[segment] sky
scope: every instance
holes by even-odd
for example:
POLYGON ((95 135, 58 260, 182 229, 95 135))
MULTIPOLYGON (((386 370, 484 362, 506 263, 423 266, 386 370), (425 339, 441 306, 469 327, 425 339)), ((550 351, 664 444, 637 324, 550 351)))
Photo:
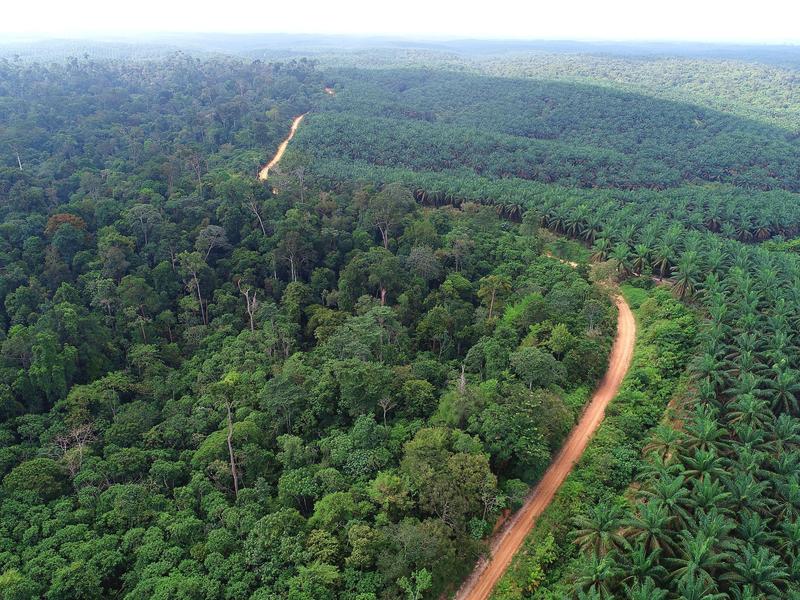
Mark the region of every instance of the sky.
POLYGON ((800 0, 483 0, 295 0, 135 0, 129 3, 118 0, 12 0, 5 4, 0 21, 0 35, 16 34, 34 37, 78 37, 126 34, 141 32, 304 33, 376 35, 403 37, 602 40, 651 40, 778 43, 800 43, 800 0))

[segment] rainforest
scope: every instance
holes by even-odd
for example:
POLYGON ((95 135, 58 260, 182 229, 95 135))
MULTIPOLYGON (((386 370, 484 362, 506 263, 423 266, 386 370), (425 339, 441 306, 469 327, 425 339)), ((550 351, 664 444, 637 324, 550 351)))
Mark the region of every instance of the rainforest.
POLYGON ((216 40, 213 52, 98 44, 30 46, 0 52, 0 599, 251 600, 557 600, 763 600, 800 598, 800 53, 795 47, 714 47, 676 52, 669 46, 470 43, 387 46, 250 45, 234 37, 216 40))

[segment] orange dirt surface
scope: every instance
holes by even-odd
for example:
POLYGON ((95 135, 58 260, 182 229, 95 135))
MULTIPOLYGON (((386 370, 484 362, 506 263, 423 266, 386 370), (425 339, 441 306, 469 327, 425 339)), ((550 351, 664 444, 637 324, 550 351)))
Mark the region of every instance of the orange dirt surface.
POLYGON ((293 120, 289 134, 280 144, 276 153, 269 163, 260 169, 258 177, 260 181, 264 181, 268 179, 269 170, 275 166, 280 161, 286 150, 289 143, 294 136, 298 128, 300 123, 307 113, 300 115, 293 120))
POLYGON ((471 576, 466 580, 457 593, 456 600, 487 600, 539 517, 549 505, 559 488, 583 453, 594 433, 602 422, 607 405, 617 393, 630 365, 636 337, 636 323, 629 306, 622 297, 618 296, 615 301, 619 311, 617 333, 610 357, 608 370, 577 424, 542 478, 529 495, 521 508, 494 539, 491 545, 490 558, 480 560, 471 576))

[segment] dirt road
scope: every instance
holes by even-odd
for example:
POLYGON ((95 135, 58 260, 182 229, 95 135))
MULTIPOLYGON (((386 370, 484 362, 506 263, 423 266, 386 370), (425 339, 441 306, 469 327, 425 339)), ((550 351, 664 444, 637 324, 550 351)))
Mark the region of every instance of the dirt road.
POLYGON ((289 134, 280 144, 276 153, 269 163, 260 169, 258 177, 260 181, 264 181, 268 178, 269 170, 277 164, 281 159, 286 150, 289 143, 294 136, 300 123, 307 113, 300 115, 293 120, 289 134))
POLYGON ((538 518, 549 505, 558 489, 583 453, 591 437, 602 421, 607 404, 616 394, 629 367, 635 342, 636 326, 632 311, 621 296, 615 299, 619 311, 617 333, 610 357, 608 370, 576 426, 571 432, 560 451, 540 481, 534 488, 521 508, 492 542, 490 559, 479 562, 470 578, 463 584, 456 596, 456 600, 487 600, 538 518))

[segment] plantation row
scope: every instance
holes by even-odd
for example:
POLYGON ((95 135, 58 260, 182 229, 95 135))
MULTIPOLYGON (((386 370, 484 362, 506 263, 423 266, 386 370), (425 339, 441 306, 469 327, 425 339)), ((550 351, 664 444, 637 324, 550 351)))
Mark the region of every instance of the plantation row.
MULTIPOLYGON (((521 170, 553 169, 549 164, 526 163, 522 158, 539 156, 546 149, 548 154, 575 160, 570 170, 554 171, 551 176, 589 185, 607 185, 622 188, 667 188, 690 182, 717 182, 755 189, 800 190, 800 141, 794 131, 727 114, 706 106, 661 99, 639 93, 583 83, 503 78, 405 68, 392 70, 345 70, 328 74, 337 81, 338 94, 317 107, 344 118, 323 126, 321 134, 336 126, 342 130, 349 119, 364 120, 364 128, 371 128, 372 118, 385 125, 379 137, 407 139, 422 125, 429 133, 409 142, 409 154, 424 141, 429 145, 416 159, 439 161, 449 158, 444 153, 451 141, 485 148, 484 135, 497 142, 498 150, 506 146, 505 154, 466 159, 487 161, 493 169, 512 173, 521 170), (401 120, 400 127, 380 119, 401 120)), ((360 140, 359 125, 347 127, 339 137, 317 136, 309 127, 316 148, 330 152, 347 149, 351 135, 360 140)), ((383 139, 375 139, 365 148, 370 160, 382 159, 397 167, 409 158, 392 154, 393 148, 402 153, 402 147, 386 147, 383 139)))
MULTIPOLYGON (((791 238, 800 233, 800 204, 797 193, 780 190, 764 192, 722 184, 685 184, 665 190, 632 189, 627 157, 618 154, 614 161, 615 166, 597 163, 598 151, 578 154, 579 148, 560 143, 557 147, 534 140, 489 134, 463 136, 465 129, 393 120, 335 116, 323 113, 311 115, 306 127, 301 129, 291 151, 298 161, 311 164, 314 171, 331 183, 339 179, 339 173, 348 173, 357 179, 372 180, 371 169, 393 168, 404 181, 413 182, 422 200, 435 205, 456 203, 462 198, 479 198, 484 201, 521 205, 524 201, 516 183, 504 184, 504 180, 520 179, 542 184, 556 182, 556 186, 531 185, 525 188, 547 197, 557 194, 559 203, 566 199, 583 205, 577 216, 593 228, 619 205, 632 205, 631 211, 670 223, 678 221, 690 229, 707 230, 747 243, 761 241, 777 236, 791 238), (447 173, 452 183, 440 187, 429 172, 447 173), (494 190, 506 188, 506 193, 499 195, 494 190), (404 175, 403 171, 415 172, 414 177, 404 175)), ((572 212, 566 206, 561 212, 565 220, 572 212)))

